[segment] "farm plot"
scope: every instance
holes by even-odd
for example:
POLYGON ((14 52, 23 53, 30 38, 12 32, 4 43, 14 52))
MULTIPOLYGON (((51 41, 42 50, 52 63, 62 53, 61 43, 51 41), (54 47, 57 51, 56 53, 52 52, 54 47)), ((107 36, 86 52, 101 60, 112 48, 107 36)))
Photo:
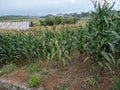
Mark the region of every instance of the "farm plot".
POLYGON ((99 3, 95 3, 95 11, 92 12, 89 20, 87 24, 85 29, 82 27, 68 28, 64 28, 64 27, 59 30, 57 30, 35 31, 34 32, 25 34, 24 32, 12 33, 0 33, 0 63, 4 66, 1 68, 0 75, 4 78, 11 79, 15 81, 19 81, 27 83, 32 87, 41 86, 49 90, 105 90, 120 90, 120 84, 119 86, 120 78, 120 69, 119 71, 120 65, 120 24, 119 20, 120 16, 120 12, 112 13, 112 7, 107 2, 101 7, 99 3), (16 65, 23 67, 20 69, 16 69, 16 65), (22 69, 24 71, 18 71, 22 69))

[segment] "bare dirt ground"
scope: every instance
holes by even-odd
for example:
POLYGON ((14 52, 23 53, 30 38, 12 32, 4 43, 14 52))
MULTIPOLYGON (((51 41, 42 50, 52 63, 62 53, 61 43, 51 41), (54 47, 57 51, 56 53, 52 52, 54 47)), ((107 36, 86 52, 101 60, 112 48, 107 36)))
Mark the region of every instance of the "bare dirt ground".
MULTIPOLYGON (((77 53, 76 53, 71 57, 72 59, 72 60, 69 66, 65 67, 61 67, 59 64, 59 63, 54 62, 38 61, 37 64, 41 67, 45 67, 47 71, 49 73, 45 75, 41 75, 42 79, 42 82, 38 85, 41 86, 46 90, 63 90, 65 89, 60 89, 60 87, 67 87, 67 90, 111 90, 110 87, 111 81, 112 83, 112 78, 109 73, 110 72, 104 72, 103 74, 97 73, 100 71, 97 71, 93 64, 89 61, 85 62, 83 62, 84 58, 82 58, 87 56, 87 54, 81 55, 81 56, 77 53)), ((28 79, 31 74, 32 73, 28 73, 25 68, 26 68, 26 66, 22 66, 21 69, 17 70, 14 71, 8 74, 2 76, 1 78, 9 80, 12 80, 16 82, 23 83, 28 83, 28 79)))

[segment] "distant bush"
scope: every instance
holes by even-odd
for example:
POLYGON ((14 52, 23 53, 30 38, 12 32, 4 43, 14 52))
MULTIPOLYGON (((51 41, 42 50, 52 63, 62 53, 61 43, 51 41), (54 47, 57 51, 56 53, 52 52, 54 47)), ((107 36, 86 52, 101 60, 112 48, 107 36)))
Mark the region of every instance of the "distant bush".
POLYGON ((52 26, 53 25, 66 24, 75 24, 78 20, 78 18, 76 17, 72 18, 74 17, 63 17, 59 16, 51 17, 48 16, 47 18, 46 16, 44 20, 40 20, 40 24, 43 25, 48 25, 52 26))
POLYGON ((78 20, 79 19, 75 17, 73 18, 67 17, 65 18, 61 21, 65 24, 75 24, 78 20))
POLYGON ((40 24, 39 20, 35 20, 33 23, 33 26, 40 26, 40 24))

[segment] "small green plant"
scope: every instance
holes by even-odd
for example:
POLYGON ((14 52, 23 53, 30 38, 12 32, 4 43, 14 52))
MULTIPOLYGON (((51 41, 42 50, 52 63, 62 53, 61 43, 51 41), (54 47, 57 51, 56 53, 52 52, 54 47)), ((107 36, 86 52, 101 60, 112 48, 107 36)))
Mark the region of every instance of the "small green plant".
POLYGON ((28 84, 29 82, 30 86, 34 87, 38 85, 39 84, 41 80, 39 76, 37 75, 32 75, 29 79, 28 84))
POLYGON ((39 72, 40 70, 37 64, 31 64, 27 67, 26 71, 29 72, 39 72))
POLYGON ((58 90, 68 90, 68 88, 66 84, 61 84, 58 88, 58 90))
POLYGON ((90 86, 96 86, 94 85, 98 82, 92 77, 87 77, 87 81, 90 86))
POLYGON ((45 68, 41 68, 40 70, 40 74, 44 75, 48 74, 47 70, 45 68))
POLYGON ((37 64, 31 64, 27 67, 26 71, 30 73, 36 73, 37 72, 43 75, 46 75, 47 74, 47 70, 44 68, 39 68, 37 64))
POLYGON ((7 74, 15 70, 16 68, 15 64, 11 63, 7 65, 6 65, 1 68, 0 75, 1 76, 5 74, 7 74))
POLYGON ((112 90, 120 90, 120 78, 119 78, 116 76, 115 76, 113 81, 111 85, 112 90))

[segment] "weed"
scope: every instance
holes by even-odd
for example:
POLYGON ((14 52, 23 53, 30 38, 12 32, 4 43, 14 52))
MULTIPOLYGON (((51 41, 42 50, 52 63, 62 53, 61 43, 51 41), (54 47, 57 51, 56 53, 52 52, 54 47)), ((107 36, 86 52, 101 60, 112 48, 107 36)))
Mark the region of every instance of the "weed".
POLYGON ((61 84, 58 88, 58 90, 68 90, 68 88, 66 84, 61 84))
POLYGON ((6 65, 1 68, 0 75, 1 76, 5 74, 7 74, 15 70, 16 68, 15 64, 11 63, 7 65, 6 65))
POLYGON ((87 77, 87 81, 90 86, 95 86, 97 83, 97 81, 92 77, 87 77))
POLYGON ((41 79, 38 75, 32 75, 29 79, 28 84, 29 82, 30 86, 34 87, 38 85, 40 83, 41 79))
POLYGON ((40 68, 40 74, 45 75, 49 74, 48 73, 46 69, 44 68, 40 68))
POLYGON ((32 72, 39 72, 40 70, 40 69, 37 64, 31 64, 27 67, 26 71, 31 73, 32 72))
POLYGON ((37 67, 39 66, 36 64, 31 64, 27 67, 26 71, 30 73, 36 73, 37 72, 43 75, 46 75, 48 73, 46 69, 44 68, 37 67))
POLYGON ((116 76, 114 76, 114 80, 112 82, 111 86, 112 90, 120 90, 120 78, 119 78, 116 76))

